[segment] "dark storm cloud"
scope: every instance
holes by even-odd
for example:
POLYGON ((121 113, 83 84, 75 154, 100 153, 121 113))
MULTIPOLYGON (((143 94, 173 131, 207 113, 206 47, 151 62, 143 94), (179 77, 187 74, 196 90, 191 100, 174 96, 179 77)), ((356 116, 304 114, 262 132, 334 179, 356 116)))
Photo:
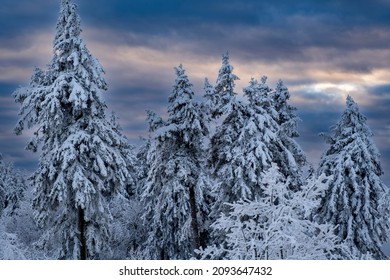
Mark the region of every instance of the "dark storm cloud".
POLYGON ((386 97, 390 97, 390 84, 381 84, 383 85, 378 85, 371 87, 370 86, 367 90, 368 92, 373 94, 381 98, 386 97))
MULTIPOLYGON (((167 1, 159 0, 134 0, 130 1, 116 0, 107 1, 99 0, 93 1, 93 10, 90 0, 79 0, 80 13, 83 21, 83 27, 90 26, 107 29, 113 29, 117 32, 142 34, 146 37, 152 35, 161 36, 174 40, 195 40, 212 46, 231 50, 235 49, 240 52, 253 52, 254 48, 265 49, 262 54, 275 54, 275 50, 280 50, 280 56, 289 50, 293 54, 297 55, 307 46, 328 47, 375 47, 386 46, 389 38, 388 33, 384 31, 380 34, 372 30, 373 27, 385 30, 389 26, 390 10, 388 1, 262 1, 216 0, 212 1, 174 0, 167 1), (250 32, 252 38, 247 38, 247 33, 242 30, 250 32), (372 40, 361 40, 368 35, 372 40)), ((45 0, 26 1, 5 0, 0 15, 1 31, 3 35, 14 35, 50 27, 54 30, 59 1, 45 0)))
MULTIPOLYGON (((390 105, 390 84, 381 84, 375 86, 367 87, 366 89, 368 96, 369 103, 366 107, 362 109, 364 113, 371 123, 373 130, 380 132, 384 130, 390 130, 390 109, 389 111, 390 105)), ((389 145, 390 143, 390 131, 389 132, 389 145)))
POLYGON ((147 40, 153 36, 160 36, 173 44, 177 41, 189 41, 193 42, 192 48, 199 52, 214 52, 228 49, 239 57, 248 59, 259 58, 266 60, 290 59, 296 60, 305 58, 305 49, 312 47, 345 49, 351 51, 363 48, 387 48, 390 37, 388 30, 390 14, 389 4, 384 1, 240 1, 158 1, 148 1, 140 0, 124 2, 118 0, 110 1, 110 6, 104 1, 94 1, 94 9, 89 11, 89 1, 79 1, 81 11, 88 10, 85 14, 85 21, 89 24, 103 28, 110 26, 120 32, 125 33, 129 32, 143 35, 136 38, 140 41, 129 39, 129 43, 149 44, 160 49, 161 45, 154 45, 154 40, 147 40))
MULTIPOLYGON (((160 50, 166 50, 178 43, 188 42, 187 47, 194 53, 216 56, 227 50, 244 62, 259 59, 267 62, 284 60, 293 61, 308 61, 314 58, 307 55, 307 48, 338 49, 338 53, 330 53, 322 59, 336 59, 343 56, 342 50, 349 53, 361 49, 380 49, 387 48, 390 37, 389 27, 390 9, 387 1, 260 1, 219 0, 215 1, 172 0, 168 1, 156 0, 135 0, 131 1, 115 0, 107 1, 99 0, 93 1, 93 10, 89 0, 78 0, 83 28, 87 33, 90 28, 109 30, 114 41, 133 46, 146 46, 160 50)), ((17 1, 7 0, 1 14, 2 32, 15 35, 50 28, 54 31, 59 1, 44 0, 34 1, 17 1)), ((339 66, 344 69, 367 73, 377 66, 355 61, 341 61, 339 66)), ((13 42, 12 47, 22 46, 21 42, 13 42)))
POLYGON ((54 24, 58 14, 59 1, 45 0, 36 0, 32 1, 26 0, 20 0, 16 1, 12 0, 2 0, 1 4, 2 8, 0 10, 0 33, 2 46, 7 40, 15 36, 19 36, 22 34, 27 34, 49 26, 51 26, 54 31, 55 25, 54 24))
POLYGON ((335 125, 340 117, 342 112, 343 108, 339 108, 336 110, 331 105, 326 108, 323 107, 321 111, 309 109, 300 108, 297 113, 301 120, 299 127, 300 132, 305 135, 305 141, 311 143, 315 143, 311 140, 318 139, 315 141, 319 142, 319 133, 330 133, 331 127, 335 125))
POLYGON ((90 1, 79 0, 80 11, 87 10, 83 17, 87 20, 93 22, 95 26, 104 26, 111 25, 117 28, 138 30, 143 33, 158 33, 176 30, 196 30, 194 23, 205 25, 221 25, 225 27, 237 25, 243 26, 288 27, 289 22, 285 20, 295 18, 300 27, 309 28, 308 24, 313 23, 313 19, 317 19, 316 22, 328 23, 328 26, 347 30, 349 26, 376 25, 388 26, 389 3, 385 1, 318 1, 307 0, 295 1, 285 0, 281 1, 233 0, 215 0, 211 1, 201 0, 194 1, 190 0, 135 0, 129 1, 111 0, 108 5, 107 1, 99 0, 94 0, 94 9, 90 10, 90 1))
MULTIPOLYGON (((0 84, 0 138, 3 140, 12 140, 15 136, 14 132, 14 128, 18 120, 18 115, 19 107, 14 101, 11 95, 14 89, 15 85, 11 84, 0 84)), ((6 152, 3 148, 0 152, 6 152)), ((9 142, 13 143, 12 141, 9 142)))
MULTIPOLYGON (((99 0, 94 2, 94 9, 90 12, 91 17, 85 20, 91 20, 95 26, 105 26, 110 25, 120 29, 138 31, 142 33, 155 34, 183 32, 190 28, 192 32, 186 32, 189 36, 198 27, 193 25, 201 23, 206 25, 219 24, 234 24, 238 22, 254 23, 257 22, 257 14, 252 12, 255 1, 223 1, 217 0, 213 1, 169 0, 171 1, 155 0, 136 0, 130 1, 112 0, 108 6, 107 1, 99 0)), ((84 9, 89 10, 89 1, 79 1, 80 10, 84 9)))
POLYGON ((168 104, 168 100, 169 92, 163 92, 163 89, 132 87, 130 86, 125 88, 115 89, 115 93, 122 93, 121 95, 117 94, 106 94, 105 98, 107 102, 110 111, 112 109, 119 118, 119 122, 125 133, 132 144, 139 144, 139 140, 140 136, 146 136, 148 129, 146 119, 147 117, 146 110, 150 110, 163 117, 167 114, 165 109, 168 104))
POLYGON ((18 115, 19 107, 14 101, 13 97, 11 96, 12 92, 16 89, 17 85, 13 84, 5 84, 1 83, 0 86, 0 126, 1 130, 0 137, 3 139, 7 138, 10 139, 15 136, 13 130, 16 124, 18 119, 18 115))

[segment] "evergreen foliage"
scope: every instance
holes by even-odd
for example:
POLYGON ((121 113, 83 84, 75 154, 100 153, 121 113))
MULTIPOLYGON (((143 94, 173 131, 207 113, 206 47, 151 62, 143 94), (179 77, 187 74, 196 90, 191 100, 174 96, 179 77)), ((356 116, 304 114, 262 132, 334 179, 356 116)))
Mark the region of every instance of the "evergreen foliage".
POLYGON ((389 192, 388 187, 384 185, 380 178, 383 173, 380 162, 380 155, 372 139, 373 134, 366 123, 366 118, 360 113, 359 107, 349 95, 346 101, 346 108, 339 121, 332 129, 332 135, 323 135, 330 146, 323 155, 318 170, 318 174, 332 175, 328 190, 317 212, 317 219, 322 223, 329 223, 336 226, 335 233, 338 237, 340 242, 345 243, 354 258, 358 259, 368 254, 377 259, 386 259, 381 249, 381 245, 388 239, 389 231, 389 192))
POLYGON ((0 217, 5 210, 5 215, 13 215, 16 209, 20 206, 20 202, 24 199, 24 194, 27 188, 27 184, 22 173, 14 168, 12 164, 6 162, 2 159, 2 155, 0 153, 0 217))
POLYGON ((208 212, 205 198, 208 186, 208 179, 206 170, 204 170, 203 159, 204 150, 202 146, 202 139, 208 132, 199 106, 193 99, 192 85, 189 81, 181 64, 179 67, 175 68, 176 76, 175 84, 169 97, 168 116, 167 122, 163 122, 149 114, 150 124, 155 124, 157 119, 159 124, 154 131, 152 126, 153 136, 148 155, 148 163, 150 167, 142 196, 145 207, 144 219, 148 223, 150 231, 146 246, 150 253, 150 258, 157 259, 188 259, 194 256, 194 250, 201 245, 201 233, 208 212))
MULTIPOLYGON (((216 213, 229 211, 225 203, 232 203, 242 200, 254 200, 261 195, 263 180, 262 175, 273 163, 277 164, 283 175, 283 180, 290 185, 296 185, 300 174, 298 165, 289 149, 283 144, 280 125, 278 123, 279 118, 271 95, 272 91, 266 83, 267 78, 263 76, 260 84, 256 79, 251 80, 249 86, 244 89, 244 93, 248 100, 248 103, 232 98, 231 103, 231 109, 222 123, 217 129, 211 140, 209 164, 213 169, 214 178, 219 180, 217 195, 217 201, 214 208, 216 213)), ((286 143, 289 136, 285 135, 286 143)))
POLYGON ((81 31, 79 18, 76 5, 70 0, 62 0, 53 47, 53 58, 46 71, 36 69, 33 75, 29 86, 17 89, 14 93, 15 100, 21 104, 20 114, 21 118, 15 130, 18 135, 26 128, 36 128, 33 136, 26 148, 32 151, 42 150, 40 157, 38 170, 31 176, 31 182, 34 186, 34 201, 35 219, 40 226, 46 226, 47 230, 41 241, 41 246, 52 250, 53 256, 60 259, 97 259, 102 252, 109 249, 109 226, 111 217, 106 198, 115 192, 123 192, 127 185, 134 184, 131 170, 134 164, 132 149, 126 139, 110 121, 106 119, 105 112, 106 106, 101 93, 107 89, 107 85, 103 77, 104 71, 97 59, 92 56, 80 36, 81 31))
MULTIPOLYGON (((203 259, 240 259, 244 260, 267 259, 330 259, 339 257, 334 254, 336 237, 333 233, 333 228, 325 224, 320 225, 310 221, 309 216, 318 205, 321 194, 326 185, 320 182, 323 178, 310 182, 302 191, 291 192, 288 187, 283 181, 283 177, 276 165, 272 165, 263 175, 263 195, 252 201, 246 200, 241 200, 229 205, 232 209, 229 213, 221 215, 212 226, 215 234, 223 237, 220 242, 209 246, 198 252, 203 259)), ((340 252, 344 249, 339 247, 340 252)))
POLYGON ((36 68, 33 72, 29 85, 15 90, 12 96, 21 107, 15 133, 19 135, 28 130, 33 133, 25 148, 33 152, 40 152, 38 169, 26 180, 21 172, 0 158, 0 259, 291 259, 387 259, 380 247, 390 239, 390 192, 379 177, 383 174, 379 152, 372 139, 373 135, 354 100, 348 96, 344 113, 329 135, 322 134, 329 145, 322 157, 317 172, 312 167, 307 178, 302 177, 307 162, 305 154, 296 140, 299 135, 297 109, 290 104, 290 91, 280 79, 274 89, 267 85, 267 76, 251 80, 241 96, 235 89, 238 76, 234 74, 228 53, 224 53, 215 86, 205 79, 203 101, 196 102, 193 87, 182 65, 175 67, 175 82, 168 98, 167 119, 147 110, 150 137, 144 139, 135 156, 114 113, 108 118, 103 96, 108 87, 104 77, 105 72, 99 62, 89 51, 81 37, 80 18, 73 0, 62 0, 53 43, 53 57, 45 70, 36 68))
POLYGON ((32 245, 37 241, 41 233, 34 223, 32 218, 32 214, 30 194, 31 189, 29 188, 22 172, 14 168, 13 164, 7 162, 2 159, 0 154, 0 201, 1 205, 0 212, 0 260, 31 259, 36 259, 43 258, 43 254, 32 245))
POLYGON ((234 91, 235 85, 235 81, 240 79, 233 72, 233 67, 230 63, 229 54, 225 53, 222 57, 222 65, 219 71, 217 79, 216 84, 213 89, 207 79, 205 82, 205 97, 209 99, 212 105, 211 114, 211 118, 216 118, 231 111, 233 97, 238 94, 234 91))
POLYGON ((306 157, 299 144, 293 139, 299 137, 297 127, 299 120, 295 113, 297 109, 289 104, 290 94, 288 88, 284 84, 282 80, 279 80, 274 91, 273 91, 271 95, 273 99, 275 109, 278 115, 277 120, 279 127, 278 136, 288 151, 287 155, 293 157, 293 159, 289 159, 290 164, 288 168, 287 176, 290 176, 290 188, 295 190, 303 184, 302 177, 302 168, 306 163, 306 157))

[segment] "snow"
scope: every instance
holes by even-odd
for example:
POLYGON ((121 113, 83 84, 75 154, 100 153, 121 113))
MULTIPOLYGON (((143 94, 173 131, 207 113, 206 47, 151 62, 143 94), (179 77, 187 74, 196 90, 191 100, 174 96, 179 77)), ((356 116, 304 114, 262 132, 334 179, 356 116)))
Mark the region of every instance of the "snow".
POLYGON ((107 85, 102 76, 104 72, 97 60, 90 54, 79 35, 81 31, 79 18, 76 12, 76 5, 71 1, 62 1, 54 44, 54 57, 45 72, 36 70, 28 87, 15 93, 15 99, 22 104, 21 117, 17 131, 21 132, 25 125, 38 128, 27 148, 35 152, 40 145, 42 150, 38 169, 31 177, 31 182, 35 188, 34 209, 37 222, 49 231, 55 229, 53 236, 45 233, 41 243, 50 248, 50 239, 58 238, 63 240, 56 252, 60 258, 77 258, 81 256, 81 247, 78 240, 84 240, 90 258, 98 258, 107 249, 109 238, 108 225, 111 215, 108 206, 107 194, 124 193, 129 184, 134 181, 133 176, 134 156, 126 138, 120 133, 117 126, 106 119, 104 110, 106 106, 101 97, 101 92, 107 89, 107 85), (85 229, 78 228, 79 224, 85 224, 85 229), (81 237, 81 231, 86 233, 81 237))
POLYGON ((332 135, 328 136, 330 146, 322 157, 317 174, 333 174, 333 178, 330 182, 321 206, 318 210, 317 216, 319 221, 325 223, 331 223, 338 226, 336 231, 341 243, 345 243, 353 254, 358 254, 362 257, 369 254, 378 259, 385 258, 381 250, 382 243, 388 239, 388 232, 390 214, 388 204, 389 198, 389 190, 381 181, 379 177, 382 173, 379 160, 379 153, 371 138, 372 134, 366 123, 366 119, 359 111, 358 105, 349 96, 346 101, 346 108, 339 121, 332 129, 332 135))
POLYGON ((26 149, 40 153, 38 168, 28 179, 0 158, 0 259, 50 258, 57 259, 141 259, 385 259, 390 257, 390 200, 388 187, 383 184, 379 152, 372 139, 373 134, 351 96, 347 97, 345 110, 330 134, 322 134, 329 146, 322 156, 318 170, 311 169, 307 178, 303 174, 307 164, 305 154, 295 139, 299 136, 297 109, 289 104, 290 92, 281 79, 273 89, 268 85, 266 75, 258 81, 253 77, 241 95, 235 91, 237 77, 228 53, 224 53, 215 86, 205 79, 203 100, 196 102, 194 90, 182 64, 174 68, 175 77, 172 90, 168 96, 167 118, 163 119, 152 111, 147 111, 149 135, 135 157, 134 149, 123 134, 115 115, 106 118, 106 104, 103 97, 107 88, 103 69, 98 60, 92 56, 81 38, 81 27, 76 5, 70 0, 62 0, 53 46, 53 57, 46 70, 34 69, 29 86, 17 88, 12 95, 20 105, 19 117, 15 131, 19 135, 27 129, 34 130, 26 149))
POLYGON ((188 259, 194 256, 194 249, 199 247, 200 232, 207 217, 206 193, 209 183, 202 167, 204 152, 202 148, 202 138, 207 132, 199 107, 193 99, 192 85, 189 81, 182 65, 175 69, 176 77, 172 92, 169 97, 168 116, 167 121, 163 121, 153 113, 149 112, 149 122, 152 135, 147 153, 147 175, 141 187, 141 194, 142 200, 145 205, 145 211, 143 218, 149 229, 150 233, 145 244, 149 257, 153 259, 188 259))

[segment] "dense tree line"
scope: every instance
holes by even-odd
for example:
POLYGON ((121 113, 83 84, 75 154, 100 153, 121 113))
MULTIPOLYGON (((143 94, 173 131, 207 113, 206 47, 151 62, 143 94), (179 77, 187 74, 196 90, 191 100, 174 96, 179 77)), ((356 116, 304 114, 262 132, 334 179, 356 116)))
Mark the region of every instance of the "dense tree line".
POLYGON ((13 94, 16 102, 20 103, 20 119, 14 131, 19 135, 27 128, 35 131, 26 148, 34 152, 40 151, 39 168, 27 179, 10 165, 0 160, 0 259, 308 259, 386 259, 381 247, 389 238, 390 192, 380 179, 382 172, 379 153, 372 139, 372 134, 352 97, 347 98, 345 111, 329 135, 323 135, 329 146, 322 156, 318 169, 309 169, 305 154, 295 139, 299 137, 297 109, 289 104, 290 93, 281 79, 274 89, 268 85, 266 76, 251 80, 240 95, 236 90, 235 81, 239 79, 235 73, 228 54, 224 54, 215 85, 205 79, 204 91, 196 99, 191 82, 182 65, 174 68, 175 78, 168 98, 167 119, 162 118, 148 110, 149 135, 137 150, 129 144, 114 115, 106 116, 107 107, 102 96, 107 87, 102 66, 90 53, 80 36, 81 30, 77 7, 71 0, 62 0, 53 47, 53 57, 46 70, 36 69, 28 86, 19 88, 13 94))

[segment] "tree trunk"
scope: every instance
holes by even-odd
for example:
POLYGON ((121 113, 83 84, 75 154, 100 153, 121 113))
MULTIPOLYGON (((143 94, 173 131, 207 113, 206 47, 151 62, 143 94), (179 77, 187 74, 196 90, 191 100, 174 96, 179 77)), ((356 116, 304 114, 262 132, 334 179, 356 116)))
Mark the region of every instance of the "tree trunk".
POLYGON ((193 235, 193 250, 198 249, 200 246, 199 225, 198 224, 197 215, 196 200, 193 186, 191 186, 189 190, 190 207, 191 211, 191 224, 193 235))
POLYGON ((80 254, 80 260, 86 260, 87 258, 87 249, 86 242, 85 229, 86 225, 84 217, 84 208, 83 210, 80 206, 78 209, 78 228, 80 236, 79 235, 80 248, 79 246, 80 254))

